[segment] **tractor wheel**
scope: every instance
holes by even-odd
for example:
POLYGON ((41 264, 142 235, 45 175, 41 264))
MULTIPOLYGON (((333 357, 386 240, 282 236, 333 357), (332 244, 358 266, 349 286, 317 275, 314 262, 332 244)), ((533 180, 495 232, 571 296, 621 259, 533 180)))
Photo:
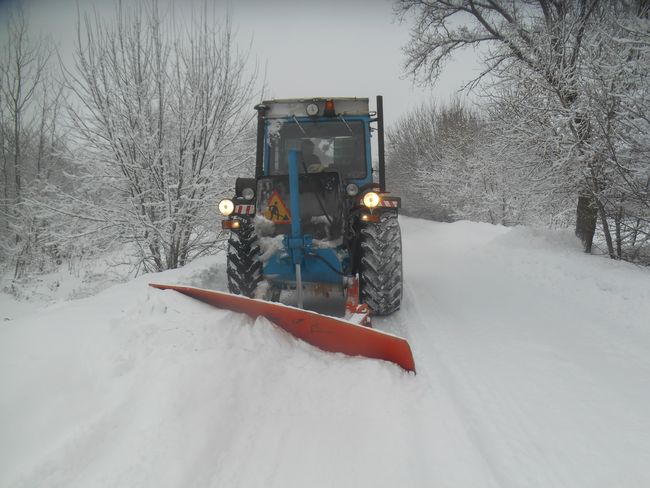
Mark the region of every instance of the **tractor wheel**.
POLYGON ((227 266, 228 288, 231 293, 248 297, 254 297, 258 285, 262 280, 262 263, 259 258, 260 252, 254 226, 251 221, 242 219, 240 228, 236 231, 232 231, 228 243, 227 266))
POLYGON ((374 315, 387 315, 399 309, 401 304, 402 294, 402 257, 401 234, 396 212, 382 212, 379 222, 363 224, 360 230, 360 253, 359 268, 361 301, 369 306, 374 315))

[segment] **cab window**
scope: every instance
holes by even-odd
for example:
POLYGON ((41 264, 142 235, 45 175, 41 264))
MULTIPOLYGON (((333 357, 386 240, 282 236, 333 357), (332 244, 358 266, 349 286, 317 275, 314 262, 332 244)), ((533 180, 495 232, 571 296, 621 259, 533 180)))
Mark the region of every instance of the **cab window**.
POLYGON ((364 124, 360 121, 338 121, 316 122, 307 121, 298 123, 289 121, 280 124, 276 121, 271 121, 268 127, 269 169, 271 175, 288 174, 288 156, 289 150, 299 150, 299 172, 338 171, 344 179, 361 179, 366 177, 364 124))

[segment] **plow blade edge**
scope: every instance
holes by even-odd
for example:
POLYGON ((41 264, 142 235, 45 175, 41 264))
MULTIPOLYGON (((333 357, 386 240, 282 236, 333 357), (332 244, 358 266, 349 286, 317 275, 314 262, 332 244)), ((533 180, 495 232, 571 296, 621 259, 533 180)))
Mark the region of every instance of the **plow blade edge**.
POLYGON ((216 307, 242 313, 254 318, 263 316, 296 337, 323 350, 330 352, 338 352, 353 356, 361 356, 393 362, 406 370, 415 372, 414 360, 408 342, 402 338, 340 319, 276 303, 253 299, 238 295, 185 286, 150 284, 151 287, 163 290, 173 290, 181 293, 216 307))

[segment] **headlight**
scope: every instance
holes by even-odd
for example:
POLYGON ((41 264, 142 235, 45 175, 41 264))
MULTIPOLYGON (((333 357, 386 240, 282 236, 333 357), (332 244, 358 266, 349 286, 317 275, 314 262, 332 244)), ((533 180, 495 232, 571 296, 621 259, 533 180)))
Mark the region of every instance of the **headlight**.
POLYGON ((220 201, 219 206, 219 211, 225 216, 229 216, 234 210, 234 203, 229 199, 225 199, 220 201))
POLYGON ((380 198, 378 194, 374 192, 367 192, 363 197, 363 203, 366 207, 370 208, 374 208, 375 207, 379 204, 380 200, 380 198))
POLYGON ((359 191, 359 188, 356 184, 352 183, 351 183, 346 186, 346 192, 348 196, 355 196, 357 195, 359 191))
POLYGON ((254 190, 251 188, 248 187, 243 189, 242 194, 243 198, 247 200, 251 200, 254 198, 255 194, 254 190))

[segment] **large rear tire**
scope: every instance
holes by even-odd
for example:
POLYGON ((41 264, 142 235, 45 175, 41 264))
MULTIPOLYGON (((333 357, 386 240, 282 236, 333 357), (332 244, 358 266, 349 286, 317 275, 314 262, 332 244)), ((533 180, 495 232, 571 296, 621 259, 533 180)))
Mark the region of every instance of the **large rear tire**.
POLYGON ((387 315, 399 309, 401 305, 402 295, 402 257, 401 234, 396 212, 381 212, 379 223, 364 223, 360 229, 360 254, 359 267, 361 300, 368 305, 374 315, 387 315))
POLYGON ((242 219, 240 228, 236 231, 232 231, 228 242, 227 265, 228 288, 231 293, 248 297, 254 297, 257 288, 262 279, 262 263, 260 260, 260 250, 254 226, 251 221, 242 219))

